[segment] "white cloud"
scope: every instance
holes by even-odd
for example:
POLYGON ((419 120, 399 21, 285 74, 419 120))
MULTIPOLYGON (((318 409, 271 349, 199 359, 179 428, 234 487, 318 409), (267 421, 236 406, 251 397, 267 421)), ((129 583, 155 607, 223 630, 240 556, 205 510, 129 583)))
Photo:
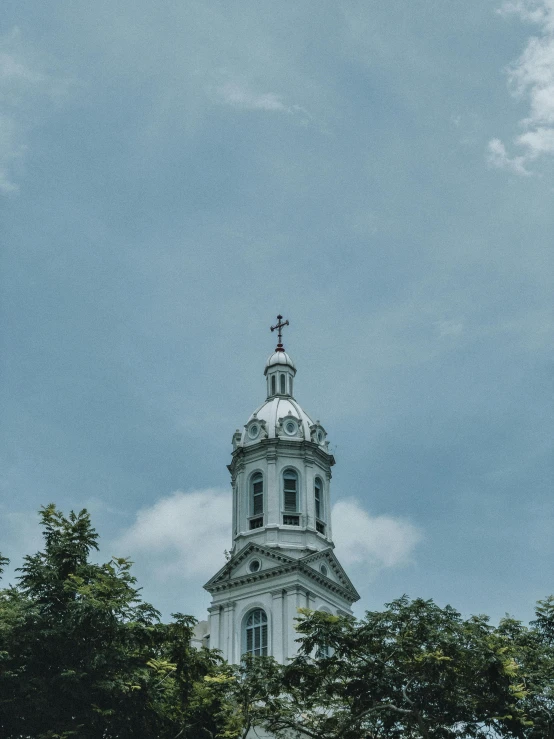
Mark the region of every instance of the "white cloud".
MULTIPOLYGON (((211 577, 225 562, 224 551, 231 548, 231 491, 216 488, 186 492, 178 491, 139 511, 134 523, 111 545, 117 556, 127 556, 138 563, 144 572, 146 566, 149 571, 147 579, 166 581, 170 579, 190 580, 211 577)), ((377 571, 383 568, 400 566, 409 562, 414 547, 422 539, 420 530, 406 520, 389 516, 370 516, 354 498, 338 502, 333 508, 333 532, 338 555, 344 565, 363 564, 377 571)))
POLYGON ((143 556, 147 555, 149 568, 155 571, 156 577, 164 580, 175 577, 186 579, 212 576, 224 563, 224 550, 231 547, 231 492, 220 489, 206 489, 187 492, 178 491, 161 499, 151 507, 141 509, 137 514, 135 523, 113 543, 119 556, 128 556, 133 560, 143 560, 143 556))
POLYGON ((281 96, 271 92, 259 94, 253 92, 246 87, 236 82, 229 82, 217 89, 218 95, 223 102, 229 105, 246 109, 285 112, 291 112, 291 109, 283 103, 281 96))
POLYGON ((311 117, 304 107, 297 105, 290 105, 285 102, 282 96, 273 92, 256 92, 244 81, 234 79, 212 88, 216 98, 219 102, 229 106, 244 110, 264 111, 268 112, 289 114, 293 116, 298 116, 301 125, 309 125, 311 117))
POLYGON ((509 157, 505 146, 500 139, 496 138, 489 141, 487 152, 487 160, 490 165, 496 168, 509 170, 517 174, 527 176, 531 174, 525 167, 526 160, 524 156, 509 157))
POLYGON ((554 3, 550 0, 507 0, 502 6, 498 12, 502 15, 519 14, 524 21, 536 23, 541 23, 550 26, 554 21, 554 3))
POLYGON ((526 165, 545 155, 554 154, 554 0, 517 0, 504 3, 499 11, 503 15, 517 15, 524 21, 539 25, 540 35, 530 37, 524 50, 519 59, 508 69, 508 79, 514 95, 528 98, 530 107, 529 115, 520 121, 522 128, 526 129, 524 133, 514 138, 514 144, 524 152, 510 157, 504 144, 496 137, 488 143, 488 161, 491 166, 508 170, 520 175, 530 175, 526 165))
POLYGON ((375 571, 385 568, 404 565, 410 563, 412 552, 422 537, 421 531, 407 520, 386 515, 372 516, 367 513, 354 498, 337 502, 333 508, 333 536, 337 549, 337 555, 344 565, 363 565, 375 571))

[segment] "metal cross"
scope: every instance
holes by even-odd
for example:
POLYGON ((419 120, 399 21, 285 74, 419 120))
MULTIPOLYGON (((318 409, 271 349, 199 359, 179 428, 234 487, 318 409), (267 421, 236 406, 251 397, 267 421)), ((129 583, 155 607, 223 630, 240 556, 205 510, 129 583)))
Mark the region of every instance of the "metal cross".
POLYGON ((285 351, 282 343, 282 327, 290 325, 288 320, 282 322, 283 315, 277 315, 277 321, 278 321, 276 325, 270 327, 271 331, 278 330, 278 343, 276 351, 285 351))

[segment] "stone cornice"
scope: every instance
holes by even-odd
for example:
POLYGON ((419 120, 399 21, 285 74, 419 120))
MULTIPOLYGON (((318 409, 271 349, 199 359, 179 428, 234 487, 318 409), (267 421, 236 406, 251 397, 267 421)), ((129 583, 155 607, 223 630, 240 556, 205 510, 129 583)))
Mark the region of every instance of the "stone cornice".
POLYGON ((317 444, 308 440, 276 438, 261 439, 258 443, 245 447, 239 446, 233 451, 231 464, 227 466, 232 475, 241 463, 275 455, 285 455, 290 458, 300 458, 318 461, 320 465, 328 470, 336 463, 333 455, 325 451, 317 444))

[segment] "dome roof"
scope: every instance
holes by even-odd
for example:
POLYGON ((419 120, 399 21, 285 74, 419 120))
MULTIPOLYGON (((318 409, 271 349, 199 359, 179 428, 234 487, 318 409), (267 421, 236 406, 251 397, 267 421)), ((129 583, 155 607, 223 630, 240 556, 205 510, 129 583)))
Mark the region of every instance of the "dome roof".
POLYGON ((277 350, 269 356, 265 366, 264 375, 272 367, 276 365, 285 365, 296 371, 295 365, 293 361, 287 353, 283 350, 277 350))
POLYGON ((248 435, 247 429, 252 426, 253 421, 265 422, 265 430, 267 433, 267 438, 283 438, 283 433, 281 424, 281 420, 288 418, 297 422, 299 434, 305 439, 310 440, 310 426, 314 425, 313 421, 310 417, 292 397, 272 397, 265 401, 249 418, 245 428, 242 433, 241 444, 252 443, 252 439, 248 435))

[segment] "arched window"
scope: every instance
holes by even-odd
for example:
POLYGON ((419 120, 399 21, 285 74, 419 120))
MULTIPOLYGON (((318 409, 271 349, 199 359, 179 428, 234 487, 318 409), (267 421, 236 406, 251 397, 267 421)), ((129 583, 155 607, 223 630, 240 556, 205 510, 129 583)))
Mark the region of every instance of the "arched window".
POLYGON ((293 377, 291 376, 289 376, 289 393, 292 397, 293 395, 293 377))
POLYGON ((274 395, 276 394, 276 376, 274 375, 272 375, 271 380, 271 394, 274 395))
POLYGON ((282 394, 286 394, 286 378, 285 374, 281 374, 280 377, 280 393, 282 394))
POLYGON ((296 512, 298 509, 298 475, 296 471, 292 469, 286 469, 283 474, 284 507, 284 512, 296 512))
POLYGON ((317 519, 324 520, 323 490, 322 482, 320 478, 316 476, 314 483, 315 514, 317 519))
POLYGON ((250 487, 251 485, 251 515, 256 516, 263 514, 263 477, 261 473, 257 472, 251 478, 250 487))
POLYGON ((316 530, 321 534, 325 535, 325 531, 326 527, 324 521, 325 512, 324 506, 323 483, 319 477, 316 477, 314 483, 314 503, 315 501, 316 530))
POLYGON ((255 472, 250 479, 250 500, 249 504, 250 510, 249 529, 255 529, 263 527, 264 523, 263 515, 264 511, 263 478, 262 474, 259 472, 255 472))
POLYGON ((266 613, 261 609, 255 609, 248 614, 245 621, 243 653, 251 654, 254 656, 267 656, 268 652, 268 625, 266 613))

